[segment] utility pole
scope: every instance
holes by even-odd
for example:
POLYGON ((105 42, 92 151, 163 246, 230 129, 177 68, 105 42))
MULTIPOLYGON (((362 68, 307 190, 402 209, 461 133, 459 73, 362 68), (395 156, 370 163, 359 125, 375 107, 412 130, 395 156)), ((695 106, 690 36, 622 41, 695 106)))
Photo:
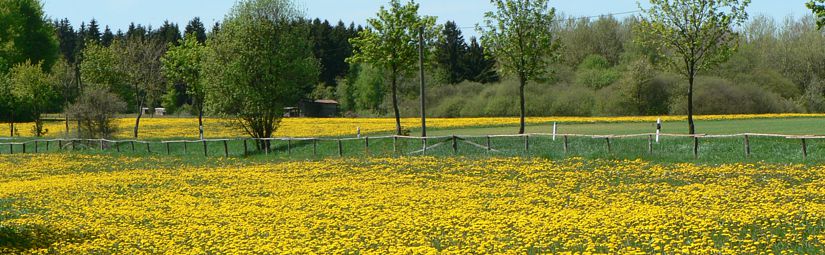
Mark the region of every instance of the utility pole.
POLYGON ((423 26, 419 28, 419 66, 420 90, 421 124, 422 132, 421 136, 426 138, 426 123, 425 100, 425 93, 424 60, 424 28, 423 26))

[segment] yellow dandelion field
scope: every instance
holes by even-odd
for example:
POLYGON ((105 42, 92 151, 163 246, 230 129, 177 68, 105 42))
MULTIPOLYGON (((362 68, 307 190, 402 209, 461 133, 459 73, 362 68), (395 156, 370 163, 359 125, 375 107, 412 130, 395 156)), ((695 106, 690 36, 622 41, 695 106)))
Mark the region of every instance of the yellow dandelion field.
POLYGON ((213 159, 201 166, 166 157, 135 158, 77 154, 43 154, 39 155, 0 155, 0 248, 0 253, 47 254, 522 254, 551 253, 600 254, 816 254, 825 253, 825 166, 738 164, 711 166, 684 164, 661 165, 638 160, 624 161, 571 159, 562 161, 518 158, 492 158, 486 159, 413 157, 281 162, 245 162, 241 159, 213 159), (2 240, 29 240, 14 249, 2 240))
MULTIPOLYGON (((284 118, 280 126, 274 135, 280 137, 320 137, 354 135, 359 128, 363 134, 386 132, 392 132, 395 128, 395 118, 284 118)), ((185 138, 192 139, 198 137, 198 123, 196 118, 161 118, 143 117, 139 129, 139 137, 144 138, 185 138)), ((536 124, 557 122, 562 123, 605 123, 628 122, 654 122, 658 119, 665 121, 686 121, 686 116, 625 116, 623 117, 528 117, 525 121, 529 124, 536 124)), ((498 117, 486 118, 427 118, 429 128, 454 128, 480 126, 513 126, 519 123, 519 118, 498 117)), ((246 136, 243 130, 232 124, 231 119, 205 118, 204 122, 206 138, 229 138, 246 136)), ((825 114, 740 114, 736 115, 703 115, 695 116, 695 120, 726 120, 772 118, 825 117, 825 114)), ((135 120, 131 118, 120 118, 115 121, 118 128, 117 138, 132 138, 135 120)), ((48 137, 55 137, 64 134, 65 127, 63 122, 47 122, 45 128, 49 130, 48 137)), ((31 136, 33 123, 21 123, 15 126, 21 136, 31 136)), ((420 128, 420 118, 401 118, 402 126, 406 128, 420 128)), ((9 134, 9 125, 0 125, 0 135, 9 134)), ((69 127, 74 130, 74 125, 69 127)))

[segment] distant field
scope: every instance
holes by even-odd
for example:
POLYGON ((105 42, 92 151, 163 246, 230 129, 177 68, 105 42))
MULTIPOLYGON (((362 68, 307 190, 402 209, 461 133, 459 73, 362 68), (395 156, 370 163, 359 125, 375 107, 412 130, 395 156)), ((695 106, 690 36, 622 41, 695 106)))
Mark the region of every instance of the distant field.
MULTIPOLYGON (((684 116, 646 116, 632 117, 527 117, 528 132, 537 133, 552 133, 552 123, 557 121, 560 125, 558 131, 562 133, 589 134, 615 134, 648 133, 655 131, 655 122, 658 117, 664 120, 663 132, 672 133, 686 133, 687 125, 684 116)), ((698 133, 717 134, 725 134, 749 132, 793 134, 825 134, 825 114, 765 114, 761 115, 718 115, 696 116, 698 133)), ((360 128, 361 134, 390 134, 394 131, 395 123, 393 118, 284 118, 275 136, 281 137, 329 137, 354 136, 360 128)), ((518 129, 519 118, 429 118, 427 123, 431 135, 466 135, 515 134, 518 129)), ((158 118, 146 117, 141 120, 139 139, 183 138, 194 139, 198 137, 197 118, 158 118)), ((205 135, 209 138, 223 138, 246 137, 243 131, 226 119, 206 118, 205 123, 205 135)), ((118 129, 117 138, 131 138, 135 119, 129 118, 116 119, 118 129)), ((64 122, 47 122, 48 137, 59 137, 65 133, 64 122)), ((402 126, 411 130, 411 135, 418 135, 420 131, 420 118, 402 118, 402 126)), ((15 125, 20 136, 31 136, 32 123, 24 123, 15 125)), ((3 123, 0 127, 0 137, 9 136, 9 125, 3 123)), ((70 131, 75 128, 70 124, 70 131)))

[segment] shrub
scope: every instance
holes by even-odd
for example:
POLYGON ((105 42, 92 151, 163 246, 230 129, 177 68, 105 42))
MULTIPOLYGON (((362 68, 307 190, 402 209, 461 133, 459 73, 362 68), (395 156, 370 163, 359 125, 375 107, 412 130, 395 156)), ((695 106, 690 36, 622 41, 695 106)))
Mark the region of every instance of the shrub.
POLYGON ((126 103, 121 100, 118 96, 104 89, 94 89, 90 88, 83 91, 83 92, 76 102, 70 105, 66 111, 71 119, 77 120, 79 124, 78 136, 82 138, 109 138, 117 131, 116 126, 112 122, 116 113, 123 112, 126 108, 126 103))

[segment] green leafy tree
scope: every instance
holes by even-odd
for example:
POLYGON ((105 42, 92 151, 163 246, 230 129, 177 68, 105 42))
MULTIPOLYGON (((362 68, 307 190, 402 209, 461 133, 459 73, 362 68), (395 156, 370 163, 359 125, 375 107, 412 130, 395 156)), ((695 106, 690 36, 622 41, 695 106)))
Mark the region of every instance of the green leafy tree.
POLYGON ((28 61, 32 63, 42 63, 41 68, 45 71, 49 71, 58 58, 58 43, 54 29, 44 14, 42 4, 37 0, 2 0, 0 4, 0 73, 6 73, 14 65, 28 61))
POLYGON ((49 130, 44 130, 41 116, 48 108, 51 103, 57 96, 51 82, 49 75, 43 72, 40 63, 34 64, 26 62, 15 65, 10 71, 11 94, 16 98, 15 102, 18 106, 27 107, 27 113, 31 114, 28 118, 35 120, 35 125, 32 131, 34 135, 39 137, 45 134, 49 130))
POLYGON ((119 46, 111 47, 106 47, 96 44, 91 44, 83 49, 82 53, 84 60, 80 65, 79 69, 82 74, 82 83, 87 84, 85 88, 80 89, 82 94, 82 90, 93 89, 105 89, 118 95, 123 100, 134 105, 133 97, 131 93, 132 90, 128 84, 127 75, 121 67, 120 59, 121 57, 118 51, 119 46))
POLYGON ((126 74, 126 80, 131 88, 131 94, 134 98, 137 115, 135 121, 133 133, 134 138, 138 138, 140 121, 143 114, 142 108, 159 106, 163 96, 166 91, 165 82, 161 72, 161 58, 165 52, 165 46, 159 40, 145 39, 137 37, 128 39, 124 42, 116 44, 113 48, 120 53, 119 58, 118 66, 122 73, 126 74))
MULTIPOLYGON (((249 0, 238 2, 224 20, 220 31, 208 42, 207 59, 203 74, 206 79, 206 105, 215 113, 236 117, 236 122, 253 138, 269 138, 276 130, 283 116, 285 107, 293 106, 316 84, 319 70, 318 61, 313 57, 311 43, 308 39, 308 32, 305 26, 295 26, 303 15, 294 3, 288 0, 249 0)), ((269 146, 268 142, 261 141, 257 146, 269 146)))
POLYGON ((502 74, 516 76, 519 82, 520 125, 519 134, 523 134, 525 130, 525 87, 529 81, 541 81, 547 79, 549 75, 548 70, 549 65, 557 61, 560 44, 551 29, 555 16, 555 9, 548 7, 548 0, 491 0, 497 10, 485 13, 485 21, 484 26, 477 26, 477 30, 483 34, 482 43, 495 56, 502 74))
POLYGON ((352 63, 368 63, 374 67, 383 69, 389 76, 393 110, 396 121, 396 134, 401 135, 402 131, 398 101, 398 93, 397 84, 400 78, 410 75, 417 66, 416 62, 418 58, 419 29, 423 28, 425 32, 424 40, 431 40, 437 36, 437 29, 435 25, 435 17, 418 15, 419 5, 412 1, 402 5, 399 0, 391 0, 389 8, 381 7, 375 18, 368 19, 369 28, 361 31, 356 38, 350 40, 354 48, 353 56, 347 60, 352 63))
POLYGON ((206 48, 204 44, 200 43, 196 34, 189 34, 176 46, 171 47, 164 55, 161 60, 163 64, 163 73, 167 80, 174 82, 180 82, 185 84, 186 92, 192 100, 192 106, 198 111, 199 137, 203 140, 203 122, 202 122, 204 107, 205 93, 203 87, 203 82, 201 73, 203 69, 202 66, 205 58, 206 48))
POLYGON ((751 0, 650 0, 651 8, 647 9, 640 7, 645 14, 635 31, 641 44, 654 48, 664 59, 665 64, 671 69, 688 79, 687 102, 687 109, 689 129, 689 134, 695 134, 695 127, 693 117, 693 105, 694 83, 697 73, 713 68, 728 59, 731 54, 737 49, 739 37, 736 27, 740 26, 748 17, 745 9, 751 0))
POLYGON ((825 27, 825 5, 822 4, 825 3, 825 0, 812 0, 806 3, 806 7, 810 9, 814 15, 816 19, 817 26, 820 30, 824 25, 825 27))

